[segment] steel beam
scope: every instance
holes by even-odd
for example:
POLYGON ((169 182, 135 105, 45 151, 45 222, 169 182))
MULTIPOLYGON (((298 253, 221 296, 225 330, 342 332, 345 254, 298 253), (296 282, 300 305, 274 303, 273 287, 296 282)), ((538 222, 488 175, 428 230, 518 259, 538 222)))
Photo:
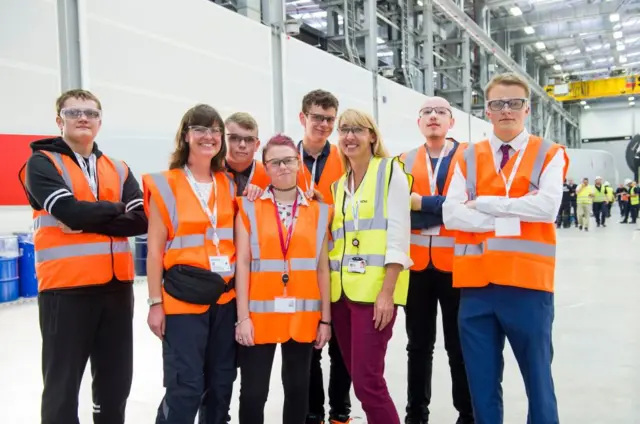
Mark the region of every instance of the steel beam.
POLYGON ((272 58, 273 106, 274 116, 273 114, 274 132, 285 132, 285 124, 284 111, 286 111, 284 101, 284 57, 285 17, 285 8, 283 0, 263 0, 264 22, 271 27, 271 44, 272 58))
POLYGON ((486 33, 459 7, 451 0, 432 0, 434 4, 438 7, 453 21, 461 28, 467 31, 469 35, 480 47, 485 49, 489 52, 508 70, 518 74, 524 78, 528 83, 532 91, 546 101, 551 103, 552 107, 565 119, 572 125, 578 127, 578 122, 569 114, 568 114, 558 102, 547 94, 544 89, 513 60, 505 51, 501 49, 493 39, 486 33))
POLYGON ((364 6, 365 24, 368 30, 368 36, 365 38, 366 42, 366 67, 371 72, 373 97, 373 117, 377 122, 379 114, 378 99, 378 80, 377 39, 378 30, 377 17, 377 4, 376 0, 365 0, 364 6))
POLYGON ((468 32, 464 32, 462 37, 463 41, 461 48, 462 48, 462 58, 463 66, 462 74, 463 86, 465 90, 463 96, 463 111, 467 113, 471 113, 472 89, 471 71, 470 46, 470 40, 468 32))
POLYGON ((433 16, 433 0, 423 0, 423 20, 422 25, 424 41, 423 46, 423 65, 424 91, 426 95, 433 96, 435 91, 434 82, 434 60, 433 56, 434 48, 433 29, 434 25, 433 16))
POLYGON ((88 88, 82 81, 88 75, 83 75, 83 71, 81 45, 81 36, 79 14, 80 5, 78 0, 57 0, 57 10, 59 51, 60 71, 60 82, 61 90, 65 91, 73 89, 88 88))

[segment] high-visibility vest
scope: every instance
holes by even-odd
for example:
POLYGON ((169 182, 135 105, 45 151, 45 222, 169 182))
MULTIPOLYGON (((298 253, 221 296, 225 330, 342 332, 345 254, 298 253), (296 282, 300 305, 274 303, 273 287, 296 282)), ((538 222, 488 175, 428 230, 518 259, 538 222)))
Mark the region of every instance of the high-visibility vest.
MULTIPOLYGON (((209 257, 218 255, 213 239, 213 230, 209 219, 190 185, 183 169, 174 169, 163 172, 142 175, 145 213, 149 214, 149 203, 152 198, 159 210, 168 233, 163 260, 164 269, 168 270, 175 265, 189 265, 209 270, 210 266, 209 257)), ((217 201, 217 224, 216 233, 220 241, 219 246, 220 255, 229 257, 230 271, 219 273, 227 284, 234 277, 236 256, 234 240, 235 192, 235 185, 228 177, 226 172, 214 172, 216 182, 218 199, 214 198, 213 189, 207 205, 213 210, 214 200, 217 201)), ((211 306, 193 304, 179 300, 169 295, 163 288, 163 307, 166 314, 200 314, 206 312, 211 306)), ((231 289, 220 297, 217 304, 226 304, 235 298, 235 290, 231 289)))
MULTIPOLYGON (((331 185, 339 179, 344 174, 344 168, 339 156, 338 149, 335 145, 330 144, 330 152, 325 164, 318 184, 313 186, 323 195, 323 202, 329 204, 333 204, 333 199, 331 189, 331 185)), ((297 178, 298 184, 304 191, 311 187, 312 181, 312 174, 304 163, 303 158, 301 156, 299 169, 297 178)))
POLYGON ((594 193, 594 189, 591 185, 586 185, 586 186, 581 184, 577 189, 577 204, 593 204, 593 199, 590 195, 594 193))
MULTIPOLYGON (((106 284, 115 278, 122 282, 132 282, 134 278, 133 258, 127 237, 113 237, 92 233, 64 234, 57 224, 57 219, 43 209, 33 211, 34 246, 36 275, 38 280, 39 291, 99 285, 106 284)), ((82 170, 70 156, 42 150, 40 152, 48 157, 55 167, 76 199, 80 201, 93 202, 99 201, 121 202, 123 187, 129 172, 128 167, 121 161, 102 155, 96 160, 96 169, 99 180, 98 189, 98 199, 94 196, 82 170)), ((26 167, 22 167, 19 177, 25 186, 26 167)))
POLYGON ((291 339, 300 343, 308 343, 315 340, 321 315, 321 299, 317 271, 324 240, 328 233, 329 205, 315 201, 309 201, 308 206, 299 205, 288 253, 287 267, 283 259, 279 236, 275 219, 276 207, 271 199, 257 199, 252 202, 243 197, 238 205, 241 218, 250 237, 251 257, 251 268, 249 288, 249 310, 254 329, 254 344, 283 343, 291 339), (295 299, 295 313, 275 312, 276 299, 285 296, 295 299), (285 288, 282 277, 286 270, 289 278, 285 288))
POLYGON ((640 204, 640 195, 638 192, 638 187, 630 187, 629 190, 629 199, 630 205, 636 205, 640 204))
MULTIPOLYGON (((556 249, 555 223, 521 222, 521 235, 510 237, 496 237, 494 232, 474 233, 476 245, 456 244, 453 277, 455 287, 481 287, 490 283, 551 292, 554 292, 554 280, 556 249), (460 276, 468 275, 469 271, 481 273, 482 279, 476 277, 465 280, 460 276), (465 270, 461 274, 457 275, 458 270, 465 270), (472 268, 481 264, 480 269, 472 268)), ((478 143, 469 145, 460 164, 461 170, 466 179, 467 191, 473 199, 482 196, 503 196, 507 195, 503 178, 497 173, 494 164, 494 153, 488 139, 478 143)), ((523 156, 508 197, 515 198, 521 197, 538 188, 540 176, 558 151, 562 149, 565 159, 563 174, 564 180, 569 164, 569 159, 563 146, 543 140, 535 136, 530 136, 528 145, 522 154, 523 156)), ((518 155, 513 155, 503 170, 505 175, 509 176, 518 155)))
MULTIPOLYGON (((411 270, 418 271, 426 269, 430 261, 436 269, 446 272, 451 272, 453 268, 453 260, 455 236, 455 231, 447 230, 445 226, 440 225, 439 235, 423 235, 419 229, 411 229, 411 247, 410 252, 413 263, 411 270)), ((407 170, 413 176, 414 182, 411 190, 421 196, 430 196, 436 194, 430 192, 430 182, 427 170, 427 151, 424 144, 419 147, 401 156, 407 170)), ((461 159, 467 144, 459 144, 455 153, 450 162, 443 191, 440 195, 446 195, 457 161, 461 159)))
POLYGON ((614 191, 613 191, 612 187, 608 186, 605 186, 605 191, 606 197, 608 202, 613 202, 615 199, 614 191))
MULTIPOLYGON (((355 302, 373 304, 382 287, 386 271, 385 264, 388 214, 387 197, 393 162, 398 162, 401 168, 404 167, 398 158, 384 158, 374 157, 370 162, 365 176, 353 197, 359 199, 358 228, 358 247, 353 246, 353 240, 356 235, 353 212, 350 204, 345 204, 345 185, 347 181, 346 173, 331 187, 335 203, 334 214, 331 225, 332 240, 329 253, 331 273, 331 301, 336 302, 341 298, 343 291, 347 298, 355 302), (360 257, 366 260, 366 270, 364 274, 348 272, 349 260, 354 257, 360 257)), ((393 297, 395 305, 406 305, 409 279, 409 270, 402 270, 398 276, 393 297)), ((411 174, 405 174, 410 187, 412 182, 411 174)))
POLYGON ((594 194, 593 203, 600 203, 605 202, 606 198, 606 187, 602 185, 600 187, 594 186, 593 191, 594 189, 594 194))

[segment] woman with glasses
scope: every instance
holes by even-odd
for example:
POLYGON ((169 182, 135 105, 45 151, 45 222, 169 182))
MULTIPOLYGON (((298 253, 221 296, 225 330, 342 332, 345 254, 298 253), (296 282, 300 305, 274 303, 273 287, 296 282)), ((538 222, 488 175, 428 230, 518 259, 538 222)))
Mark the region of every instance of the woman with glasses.
POLYGON ((236 370, 236 350, 234 327, 236 315, 235 294, 233 288, 235 265, 235 249, 233 234, 235 210, 235 187, 224 171, 225 146, 223 121, 217 111, 208 105, 198 105, 185 112, 175 138, 175 150, 171 157, 169 171, 143 176, 145 209, 149 217, 147 266, 149 297, 148 323, 153 333, 162 340, 165 395, 158 409, 156 423, 193 423, 200 408, 200 422, 210 424, 226 423, 236 370))
POLYGON ((307 199, 298 185, 297 176, 300 160, 295 144, 288 136, 277 135, 268 142, 262 152, 262 160, 271 183, 261 197, 252 202, 245 198, 241 198, 235 227, 237 252, 237 291, 238 301, 236 339, 239 344, 239 361, 241 377, 239 424, 264 424, 264 407, 267 400, 272 366, 276 347, 280 343, 282 352, 282 381, 284 388, 283 424, 304 424, 308 406, 308 391, 312 351, 323 347, 331 336, 331 317, 329 295, 328 238, 329 208, 326 204, 307 199))
POLYGON ((405 305, 408 291, 409 268, 413 263, 409 257, 410 235, 410 198, 411 176, 405 173, 401 162, 396 158, 390 158, 384 146, 380 132, 370 115, 353 109, 344 112, 338 120, 339 150, 346 172, 332 187, 335 209, 331 227, 333 245, 329 252, 331 273, 331 297, 335 331, 339 346, 352 379, 356 396, 361 402, 369 424, 400 424, 398 413, 390 396, 384 376, 385 357, 387 345, 391 337, 398 305, 405 305))

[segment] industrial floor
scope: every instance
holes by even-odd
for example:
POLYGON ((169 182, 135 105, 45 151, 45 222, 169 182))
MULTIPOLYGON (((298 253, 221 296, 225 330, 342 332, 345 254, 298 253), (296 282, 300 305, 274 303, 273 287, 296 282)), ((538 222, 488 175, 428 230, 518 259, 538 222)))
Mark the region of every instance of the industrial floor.
MULTIPOLYGON (((555 354, 554 372, 562 424, 640 424, 640 232, 635 225, 619 224, 616 215, 606 228, 596 228, 593 222, 590 233, 581 232, 575 228, 558 230, 558 261, 556 283, 556 317, 554 331, 555 354)), ((0 306, 0 424, 39 424, 39 398, 42 387, 40 369, 40 341, 36 303, 32 301, 24 304, 0 306)), ((134 383, 129 401, 127 424, 154 423, 156 409, 163 394, 160 342, 151 334, 146 324, 146 285, 136 284, 136 294, 134 383)), ((399 314, 388 352, 386 375, 392 396, 399 411, 404 411, 406 376, 406 340, 403 315, 399 314)), ((448 365, 443 343, 439 336, 436 348, 433 385, 432 424, 453 424, 457 418, 451 401, 451 389, 448 365)), ((517 366, 510 349, 505 349, 506 365, 504 380, 505 424, 526 423, 527 401, 517 366)), ((267 424, 281 423, 282 390, 279 375, 280 362, 277 355, 272 378, 270 398, 266 406, 267 424)), ((86 374, 80 396, 80 423, 91 424, 90 374, 86 374)), ((358 401, 353 396, 355 424, 366 422, 358 401)), ((232 406, 233 422, 237 422, 237 381, 232 406)))

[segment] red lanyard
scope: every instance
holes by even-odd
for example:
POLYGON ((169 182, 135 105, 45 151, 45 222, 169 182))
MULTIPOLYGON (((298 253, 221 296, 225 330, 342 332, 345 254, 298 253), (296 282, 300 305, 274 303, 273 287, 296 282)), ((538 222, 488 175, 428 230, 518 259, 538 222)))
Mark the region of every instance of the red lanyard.
MULTIPOLYGON (((280 241, 281 251, 284 259, 286 260, 287 255, 289 248, 294 226, 295 216, 297 210, 298 202, 298 196, 297 194, 293 205, 292 212, 291 225, 289 226, 286 243, 283 236, 283 232, 282 228, 283 224, 279 214, 277 205, 276 203, 274 208, 278 225, 278 232, 280 241)), ((275 195, 274 198, 275 201, 275 195)))

